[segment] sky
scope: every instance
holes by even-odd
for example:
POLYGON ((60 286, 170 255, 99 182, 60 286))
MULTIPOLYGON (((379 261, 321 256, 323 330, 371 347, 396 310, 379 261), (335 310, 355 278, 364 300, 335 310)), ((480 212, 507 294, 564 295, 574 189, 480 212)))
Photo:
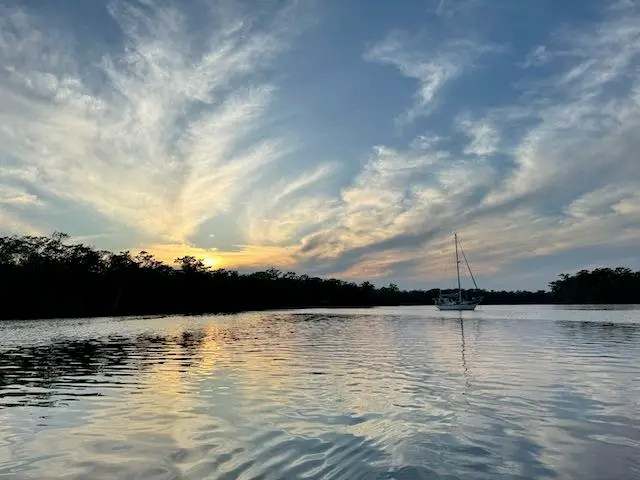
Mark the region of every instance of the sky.
POLYGON ((147 250, 168 263, 182 255, 195 255, 213 268, 256 270, 273 266, 281 270, 412 288, 444 287, 454 284, 453 235, 457 231, 480 288, 542 289, 560 273, 601 266, 640 266, 640 0, 396 0, 189 0, 0 0, 0 234, 46 234, 63 230, 74 240, 109 250, 147 250))

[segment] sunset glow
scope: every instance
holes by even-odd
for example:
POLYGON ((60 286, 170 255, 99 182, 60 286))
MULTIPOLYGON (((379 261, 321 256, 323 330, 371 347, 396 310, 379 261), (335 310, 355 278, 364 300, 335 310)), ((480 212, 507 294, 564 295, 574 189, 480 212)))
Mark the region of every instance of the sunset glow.
POLYGON ((369 2, 253 2, 161 2, 133 0, 90 2, 47 2, 8 0, 0 8, 0 234, 67 232, 75 239, 109 250, 147 250, 171 265, 178 256, 193 255, 212 268, 293 270, 301 273, 422 288, 440 285, 454 230, 459 233, 484 287, 541 288, 559 271, 575 271, 588 264, 620 264, 639 269, 640 215, 640 164, 637 160, 637 132, 640 125, 640 81, 636 72, 640 54, 640 0, 561 2, 519 2, 470 0, 385 3, 373 12, 369 2))
POLYGON ((211 268, 215 269, 216 268, 221 268, 222 264, 222 258, 217 256, 215 257, 204 257, 202 260, 205 266, 211 268))

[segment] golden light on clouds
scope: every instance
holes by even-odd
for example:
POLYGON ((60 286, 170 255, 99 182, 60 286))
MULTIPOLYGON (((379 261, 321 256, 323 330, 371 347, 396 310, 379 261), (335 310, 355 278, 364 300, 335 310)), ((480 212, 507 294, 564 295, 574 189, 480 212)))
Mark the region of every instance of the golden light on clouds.
MULTIPOLYGON (((110 34, 86 39, 76 13, 61 9, 53 22, 43 2, 8 2, 0 18, 0 233, 47 234, 58 229, 104 250, 146 250, 170 266, 176 258, 192 255, 212 269, 280 269, 305 273, 328 272, 343 279, 412 282, 416 286, 450 277, 451 233, 459 231, 478 278, 494 277, 498 285, 520 276, 521 262, 536 258, 560 268, 578 267, 586 248, 599 263, 636 262, 640 207, 636 133, 640 124, 640 89, 635 74, 640 53, 640 15, 638 0, 627 0, 593 11, 594 24, 544 32, 532 45, 522 45, 523 58, 513 61, 506 49, 480 34, 471 43, 466 36, 425 38, 409 26, 390 29, 384 36, 356 40, 362 49, 352 68, 379 69, 377 91, 393 90, 404 79, 414 85, 412 93, 398 95, 378 113, 379 102, 352 93, 353 82, 345 77, 325 85, 314 69, 301 68, 298 61, 318 46, 306 43, 304 31, 319 18, 316 2, 233 2, 233 8, 211 8, 208 2, 141 2, 118 0, 98 3, 93 12, 110 34), (509 85, 528 85, 507 90, 494 102, 458 101, 459 80, 475 73, 482 64, 482 81, 501 83, 511 73, 509 85), (343 98, 347 101, 321 105, 317 98, 343 98), (354 121, 353 111, 375 123, 354 121), (412 127, 398 136, 392 133, 399 126, 412 127), (297 85, 314 91, 301 96, 297 85)), ((545 269, 526 283, 540 288, 548 278, 545 269)))
POLYGON ((222 257, 218 256, 205 256, 202 260, 205 266, 211 268, 218 268, 223 264, 223 260, 222 257))
POLYGON ((167 264, 172 265, 176 259, 185 256, 192 256, 199 259, 208 267, 215 269, 226 268, 230 269, 249 268, 265 268, 271 266, 282 268, 292 267, 296 264, 295 249, 290 247, 262 246, 242 246, 238 251, 225 251, 212 248, 201 248, 193 246, 180 244, 162 244, 149 246, 143 249, 155 256, 159 260, 167 264))

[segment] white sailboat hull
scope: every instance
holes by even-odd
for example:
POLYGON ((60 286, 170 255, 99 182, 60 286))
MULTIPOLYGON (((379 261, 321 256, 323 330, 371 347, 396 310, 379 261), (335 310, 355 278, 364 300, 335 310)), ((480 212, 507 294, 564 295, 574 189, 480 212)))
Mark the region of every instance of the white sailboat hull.
POLYGON ((439 310, 444 311, 472 311, 476 309, 477 304, 473 303, 464 303, 462 304, 442 304, 436 305, 439 310))
MULTIPOLYGON (((482 300, 482 296, 476 296, 472 298, 463 298, 463 296, 460 281, 460 272, 458 250, 458 238, 457 233, 454 234, 456 267, 457 279, 457 293, 442 293, 435 299, 435 303, 438 309, 442 311, 473 311, 482 300)), ((463 249, 462 254, 474 284, 476 291, 478 287, 472 272, 463 249)))

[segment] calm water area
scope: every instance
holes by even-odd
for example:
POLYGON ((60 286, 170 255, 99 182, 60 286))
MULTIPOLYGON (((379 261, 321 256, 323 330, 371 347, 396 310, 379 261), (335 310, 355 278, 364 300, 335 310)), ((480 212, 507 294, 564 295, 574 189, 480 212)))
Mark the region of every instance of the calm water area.
POLYGON ((23 479, 421 479, 640 479, 640 307, 480 306, 476 312, 438 312, 433 306, 389 308, 263 312, 223 316, 73 319, 0 322, 0 478, 23 479))

